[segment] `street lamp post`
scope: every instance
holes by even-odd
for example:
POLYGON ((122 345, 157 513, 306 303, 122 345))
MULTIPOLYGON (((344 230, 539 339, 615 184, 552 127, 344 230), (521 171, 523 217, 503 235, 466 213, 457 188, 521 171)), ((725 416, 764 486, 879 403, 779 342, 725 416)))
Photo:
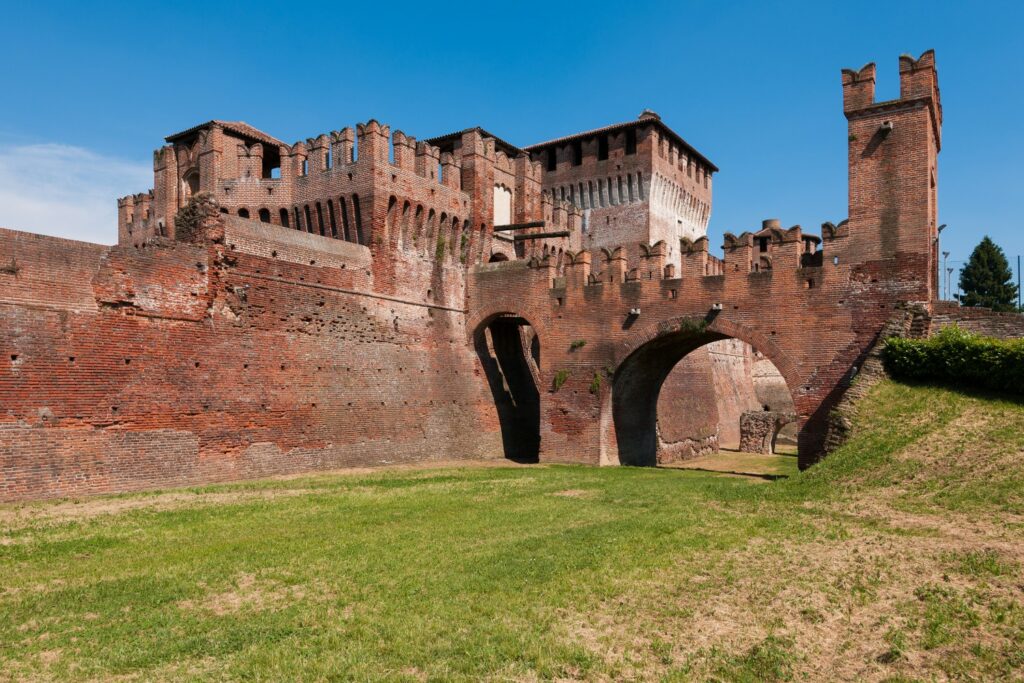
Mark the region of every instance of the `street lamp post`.
POLYGON ((942 300, 948 300, 949 296, 949 277, 950 269, 947 269, 946 262, 950 253, 949 251, 942 251, 943 259, 943 269, 946 273, 945 278, 945 284, 943 289, 943 293, 942 300))
MULTIPOLYGON (((934 254, 937 252, 940 236, 942 232, 947 226, 947 224, 942 224, 938 226, 937 225, 936 234, 933 241, 933 247, 936 251, 931 252, 934 254)), ((949 256, 948 252, 943 252, 943 268, 945 268, 945 259, 949 256)), ((943 296, 939 298, 946 298, 943 296)))

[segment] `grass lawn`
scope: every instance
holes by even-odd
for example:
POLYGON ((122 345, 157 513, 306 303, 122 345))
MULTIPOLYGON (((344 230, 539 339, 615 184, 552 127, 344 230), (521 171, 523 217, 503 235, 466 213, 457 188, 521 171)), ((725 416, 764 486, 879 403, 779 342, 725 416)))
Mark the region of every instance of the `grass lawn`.
POLYGON ((766 474, 793 473, 775 480, 699 470, 525 466, 432 468, 325 475, 150 494, 0 507, 0 679, 9 680, 237 680, 841 680, 1021 679, 1024 658, 1024 405, 938 389, 882 383, 862 410, 856 438, 826 462, 799 475, 782 459, 766 474))

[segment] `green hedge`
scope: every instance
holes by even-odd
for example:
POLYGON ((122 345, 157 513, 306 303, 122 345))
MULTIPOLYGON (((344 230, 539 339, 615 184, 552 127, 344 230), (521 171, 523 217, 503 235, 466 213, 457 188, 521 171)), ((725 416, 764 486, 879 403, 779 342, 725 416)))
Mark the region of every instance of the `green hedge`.
POLYGON ((962 387, 981 388, 1024 395, 1024 339, 1006 340, 976 335, 955 326, 950 326, 928 339, 889 338, 885 343, 883 355, 887 369, 895 378, 942 382, 962 387))

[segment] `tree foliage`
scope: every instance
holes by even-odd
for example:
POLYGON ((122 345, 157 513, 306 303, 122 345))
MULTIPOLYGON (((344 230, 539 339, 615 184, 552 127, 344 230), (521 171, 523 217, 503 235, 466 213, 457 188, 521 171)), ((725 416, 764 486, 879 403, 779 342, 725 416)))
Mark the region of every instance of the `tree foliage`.
POLYGON ((964 306, 978 306, 990 308, 996 311, 1011 311, 1016 309, 1017 286, 1013 282, 1013 275, 1003 250, 986 235, 972 253, 967 264, 963 269, 960 276, 960 288, 963 293, 958 299, 964 306))

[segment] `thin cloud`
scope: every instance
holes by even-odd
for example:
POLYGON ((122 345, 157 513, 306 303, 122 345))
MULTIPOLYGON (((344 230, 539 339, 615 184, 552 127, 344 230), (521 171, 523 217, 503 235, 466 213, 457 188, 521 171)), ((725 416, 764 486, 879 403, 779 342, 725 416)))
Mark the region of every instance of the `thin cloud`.
POLYGON ((80 147, 58 144, 34 144, 17 146, 0 146, 0 226, 85 241, 112 244, 117 241, 117 197, 146 190, 152 185, 152 167, 98 154, 80 147))

